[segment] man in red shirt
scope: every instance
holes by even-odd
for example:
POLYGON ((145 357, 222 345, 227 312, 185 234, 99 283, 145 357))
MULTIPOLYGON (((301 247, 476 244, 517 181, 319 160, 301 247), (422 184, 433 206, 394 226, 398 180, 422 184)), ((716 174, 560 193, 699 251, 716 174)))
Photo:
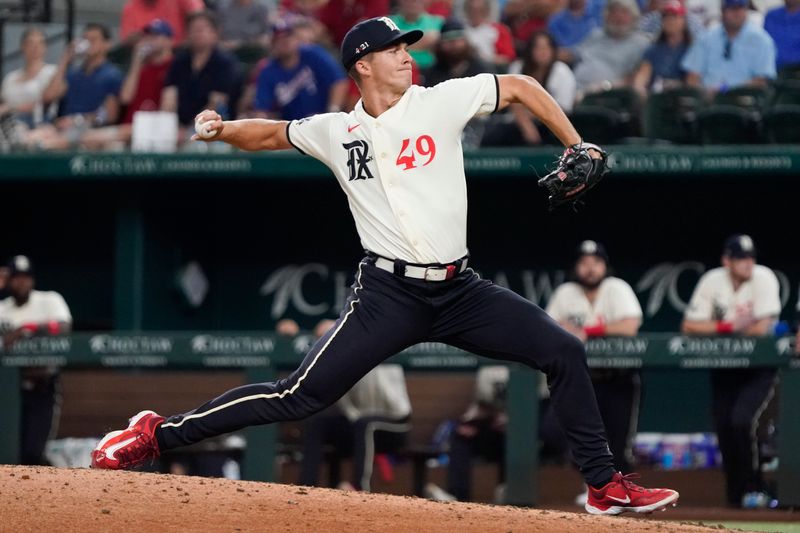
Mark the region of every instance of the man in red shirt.
POLYGON ((173 44, 177 45, 183 42, 186 16, 194 12, 203 11, 205 6, 202 0, 128 0, 122 10, 120 33, 120 40, 127 44, 132 44, 140 36, 142 29, 155 19, 159 19, 168 23, 173 30, 173 44))
POLYGON ((367 2, 356 0, 329 0, 317 13, 317 17, 328 30, 332 43, 338 48, 348 30, 360 21, 389 14, 389 0, 374 0, 367 2))

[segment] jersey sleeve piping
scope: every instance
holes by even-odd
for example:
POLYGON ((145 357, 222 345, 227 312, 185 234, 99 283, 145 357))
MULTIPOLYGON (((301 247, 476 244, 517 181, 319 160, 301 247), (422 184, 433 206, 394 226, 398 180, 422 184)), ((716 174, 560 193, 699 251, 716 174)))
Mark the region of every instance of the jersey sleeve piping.
POLYGON ((499 86, 499 82, 498 78, 496 74, 493 74, 494 82, 495 82, 496 94, 496 103, 494 108, 492 112, 493 113, 497 112, 499 108, 500 100, 499 86))
POLYGON ((289 143, 299 152, 303 155, 307 155, 304 151, 297 146, 292 140, 290 134, 290 126, 292 122, 293 121, 288 121, 286 127, 286 136, 289 143))

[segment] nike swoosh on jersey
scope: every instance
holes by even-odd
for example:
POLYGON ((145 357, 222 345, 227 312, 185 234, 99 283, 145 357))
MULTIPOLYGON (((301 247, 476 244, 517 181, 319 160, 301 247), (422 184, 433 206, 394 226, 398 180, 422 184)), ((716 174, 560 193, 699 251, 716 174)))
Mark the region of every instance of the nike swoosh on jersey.
POLYGON ((116 458, 114 458, 114 453, 119 449, 135 441, 139 436, 135 436, 114 445, 110 446, 105 450, 105 454, 107 458, 112 460, 116 458))
POLYGON ((607 495, 608 498, 624 504, 630 503, 630 497, 628 496, 625 497, 625 499, 616 498, 616 497, 609 495, 607 495))
POLYGON ((357 124, 353 126, 348 126, 348 133, 353 131, 355 129, 361 125, 359 124, 357 124))

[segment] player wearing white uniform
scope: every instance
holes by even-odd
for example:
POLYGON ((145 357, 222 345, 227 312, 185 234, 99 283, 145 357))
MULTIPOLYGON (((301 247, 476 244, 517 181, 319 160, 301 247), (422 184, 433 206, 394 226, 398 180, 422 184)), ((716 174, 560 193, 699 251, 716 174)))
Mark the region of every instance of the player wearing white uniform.
MULTIPOLYGON (((641 324, 642 312, 638 299, 629 284, 620 278, 609 276, 608 255, 603 244, 587 239, 579 245, 573 272, 574 279, 559 286, 550 299, 546 310, 560 325, 585 342, 587 338, 610 336, 635 336, 641 324)), ((601 369, 591 371, 593 385, 616 465, 624 472, 630 470, 632 462, 632 443, 637 428, 641 390, 640 375, 638 371, 601 369)), ((583 505, 588 494, 584 493, 576 497, 576 503, 583 505)))
MULTIPOLYGON (((689 334, 702 335, 731 335, 762 336, 768 334, 774 326, 781 311, 778 279, 769 268, 755 263, 756 249, 751 238, 746 235, 734 235, 726 240, 722 258, 723 266, 706 272, 699 280, 684 316, 682 331, 689 334)), ((777 381, 777 370, 756 368, 744 370, 711 370, 714 420, 726 475, 728 505, 760 508, 768 503, 761 477, 756 432, 760 416, 772 397, 777 381)))
MULTIPOLYGON (((3 348, 7 353, 19 340, 36 335, 56 335, 70 332, 72 319, 67 304, 58 292, 34 290, 33 266, 26 256, 15 256, 10 262, 8 268, 8 289, 10 296, 0 301, 0 332, 3 342, 3 348)), ((24 368, 21 374, 22 401, 21 424, 21 464, 45 464, 43 453, 47 440, 55 433, 59 416, 60 388, 57 369, 46 367, 24 368)))
MULTIPOLYGON (((314 345, 299 368, 286 379, 236 388, 191 412, 166 419, 148 410, 133 417, 127 429, 108 433, 93 453, 93 465, 98 468, 127 468, 169 449, 252 425, 307 417, 334 402, 374 366, 407 347, 423 341, 441 341, 489 357, 519 362, 542 370, 548 375, 552 401, 579 469, 591 488, 587 511, 600 514, 615 514, 628 510, 645 513, 677 501, 678 493, 667 489, 643 490, 615 470, 586 365, 584 347, 531 302, 480 277, 468 268, 466 237, 467 197, 461 141, 462 130, 470 118, 518 103, 529 110, 567 146, 577 146, 582 140, 553 98, 532 78, 518 75, 496 76, 486 74, 448 81, 429 89, 411 85, 412 60, 406 48, 423 36, 419 30, 402 33, 387 16, 357 23, 345 37, 341 51, 342 64, 359 85, 362 97, 351 113, 330 113, 290 122, 262 120, 223 121, 215 111, 203 111, 197 118, 198 138, 220 140, 246 150, 273 150, 293 147, 324 162, 334 173, 347 197, 366 256, 359 265, 352 291, 335 327, 314 345)), ((591 157, 603 157, 593 149, 591 157)))

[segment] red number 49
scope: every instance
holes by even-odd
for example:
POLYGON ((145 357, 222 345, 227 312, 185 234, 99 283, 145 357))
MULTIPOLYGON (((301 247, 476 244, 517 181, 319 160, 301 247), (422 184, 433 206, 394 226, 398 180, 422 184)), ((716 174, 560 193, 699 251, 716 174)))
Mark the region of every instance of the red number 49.
POLYGON ((436 151, 436 147, 432 138, 428 135, 422 135, 416 139, 414 147, 409 149, 411 142, 409 138, 403 139, 401 149, 395 164, 399 166, 404 165, 403 170, 407 170, 417 168, 416 161, 416 153, 428 159, 421 166, 425 166, 435 159, 436 151), (406 153, 407 148, 409 153, 406 153))

